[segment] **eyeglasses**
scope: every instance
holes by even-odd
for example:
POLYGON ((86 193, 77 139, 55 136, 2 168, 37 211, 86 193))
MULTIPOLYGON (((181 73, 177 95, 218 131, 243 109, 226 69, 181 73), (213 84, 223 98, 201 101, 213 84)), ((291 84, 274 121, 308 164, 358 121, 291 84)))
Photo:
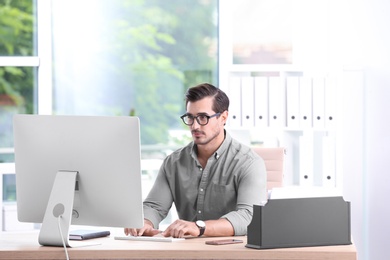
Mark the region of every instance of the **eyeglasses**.
POLYGON ((194 116, 189 114, 185 114, 180 117, 183 120, 184 124, 188 125, 190 126, 194 124, 194 119, 196 119, 196 120, 199 125, 203 126, 208 124, 210 118, 215 117, 220 115, 222 113, 217 113, 210 116, 205 114, 201 114, 197 116, 194 116))

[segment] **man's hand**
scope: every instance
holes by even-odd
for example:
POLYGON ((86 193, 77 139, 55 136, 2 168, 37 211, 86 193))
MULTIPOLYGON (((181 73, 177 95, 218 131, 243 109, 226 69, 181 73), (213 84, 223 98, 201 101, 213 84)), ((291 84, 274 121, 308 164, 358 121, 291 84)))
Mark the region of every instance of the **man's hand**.
POLYGON ((161 234, 166 237, 171 237, 180 238, 186 236, 184 235, 188 235, 197 237, 200 233, 200 231, 195 222, 185 221, 179 219, 175 221, 161 234))
POLYGON ((146 219, 144 219, 144 226, 140 229, 130 228, 126 228, 125 227, 124 232, 126 235, 137 236, 153 236, 159 233, 160 233, 160 231, 156 229, 154 229, 152 222, 146 219))

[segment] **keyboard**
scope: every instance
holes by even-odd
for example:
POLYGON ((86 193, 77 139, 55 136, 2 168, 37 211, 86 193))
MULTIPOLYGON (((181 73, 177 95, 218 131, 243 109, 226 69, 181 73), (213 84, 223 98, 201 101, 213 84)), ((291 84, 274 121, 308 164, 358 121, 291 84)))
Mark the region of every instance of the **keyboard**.
POLYGON ((125 240, 140 241, 144 241, 163 242, 171 242, 182 241, 186 239, 184 238, 175 238, 171 237, 155 236, 115 236, 114 239, 117 240, 125 240))

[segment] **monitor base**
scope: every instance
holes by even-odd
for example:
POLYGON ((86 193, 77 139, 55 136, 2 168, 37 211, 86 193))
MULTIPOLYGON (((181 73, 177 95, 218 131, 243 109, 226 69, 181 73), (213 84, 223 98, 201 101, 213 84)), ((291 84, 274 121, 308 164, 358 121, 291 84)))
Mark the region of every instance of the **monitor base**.
POLYGON ((39 235, 39 244, 50 246, 71 246, 69 242, 69 231, 71 222, 73 207, 76 179, 78 172, 76 171, 58 171, 56 175, 42 224, 39 235))

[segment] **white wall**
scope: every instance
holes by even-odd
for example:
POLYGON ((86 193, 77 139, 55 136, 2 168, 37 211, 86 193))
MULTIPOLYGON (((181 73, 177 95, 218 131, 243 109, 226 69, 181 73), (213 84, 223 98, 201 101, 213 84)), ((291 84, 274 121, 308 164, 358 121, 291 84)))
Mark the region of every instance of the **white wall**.
MULTIPOLYGON (((388 246, 390 245, 389 233, 390 231, 390 210, 389 195, 390 175, 389 170, 390 160, 390 123, 388 122, 390 118, 390 110, 389 106, 390 94, 390 70, 386 71, 368 71, 367 76, 365 90, 365 117, 366 127, 364 143, 365 150, 364 157, 366 162, 364 171, 365 175, 365 186, 366 194, 364 202, 366 202, 365 212, 366 220, 366 241, 369 251, 367 259, 390 259, 390 254, 388 246)), ((386 57, 390 57, 388 50, 386 57)), ((390 42, 387 42, 389 47, 390 42)))
POLYGON ((351 200, 352 212, 352 228, 353 238, 358 251, 358 259, 372 260, 390 259, 389 243, 390 221, 390 204, 387 198, 389 196, 390 174, 388 170, 390 163, 390 37, 388 25, 390 24, 390 2, 386 0, 370 0, 354 1, 346 0, 343 9, 345 34, 342 39, 345 43, 344 54, 344 65, 355 56, 361 56, 362 79, 361 84, 353 84, 359 72, 351 70, 344 74, 347 83, 344 93, 343 115, 344 119, 343 138, 344 150, 343 154, 344 182, 344 193, 346 198, 351 200), (358 46, 353 52, 348 47, 358 46), (361 47, 361 52, 355 51, 361 47))

